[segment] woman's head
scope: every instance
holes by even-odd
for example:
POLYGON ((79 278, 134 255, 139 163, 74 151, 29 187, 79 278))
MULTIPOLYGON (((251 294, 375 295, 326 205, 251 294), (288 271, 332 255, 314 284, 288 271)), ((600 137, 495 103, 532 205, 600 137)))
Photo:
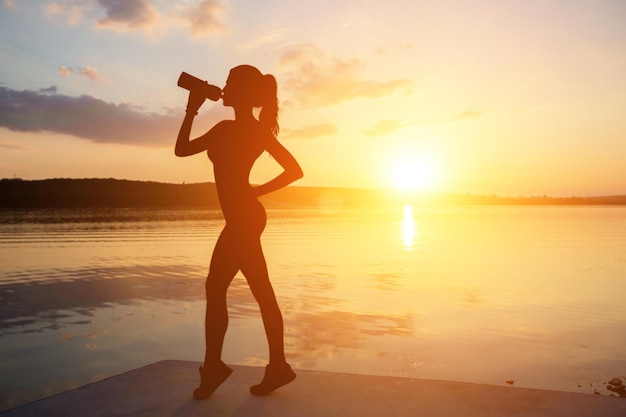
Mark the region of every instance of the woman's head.
POLYGON ((262 107, 259 119, 266 127, 268 127, 275 137, 278 133, 278 111, 277 84, 275 79, 272 75, 268 74, 263 75, 257 68, 249 65, 241 65, 231 69, 225 86, 223 90, 223 103, 227 106, 239 106, 262 107))

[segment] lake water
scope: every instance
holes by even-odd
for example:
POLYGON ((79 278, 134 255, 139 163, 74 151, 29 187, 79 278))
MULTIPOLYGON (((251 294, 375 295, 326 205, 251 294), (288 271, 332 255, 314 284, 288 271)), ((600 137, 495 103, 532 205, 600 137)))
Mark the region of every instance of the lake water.
MULTIPOLYGON (((327 371, 439 379, 591 393, 611 394, 605 384, 614 377, 626 378, 626 207, 402 207, 337 210, 271 210, 263 242, 270 273, 285 319, 287 357, 295 368, 327 371)), ((0 213, 0 409, 5 409, 164 359, 203 360, 204 281, 213 245, 223 224, 218 211, 136 211, 120 210, 102 212, 76 211, 0 213)), ((226 363, 265 366, 268 350, 258 309, 242 276, 236 277, 229 291, 230 325, 224 350, 226 363)))

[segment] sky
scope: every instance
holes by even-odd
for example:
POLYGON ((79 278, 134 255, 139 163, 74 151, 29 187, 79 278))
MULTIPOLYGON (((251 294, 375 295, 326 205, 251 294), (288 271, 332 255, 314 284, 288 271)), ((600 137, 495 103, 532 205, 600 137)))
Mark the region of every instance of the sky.
MULTIPOLYGON (((356 0, 301 2, 287 0, 249 1, 237 0, 0 0, 0 178, 112 178, 173 183, 213 181, 212 166, 204 154, 183 158, 174 157, 174 145, 186 105, 187 92, 175 85, 182 70, 222 87, 232 66, 250 64, 276 77, 279 89, 281 141, 299 161, 306 175, 297 185, 376 188, 401 188, 445 192, 518 196, 585 196, 626 194, 626 2, 622 0, 356 0)), ((207 101, 196 118, 192 135, 199 136, 220 120, 233 118, 232 109, 207 101)), ((266 153, 254 167, 250 182, 261 183, 281 171, 266 153)))

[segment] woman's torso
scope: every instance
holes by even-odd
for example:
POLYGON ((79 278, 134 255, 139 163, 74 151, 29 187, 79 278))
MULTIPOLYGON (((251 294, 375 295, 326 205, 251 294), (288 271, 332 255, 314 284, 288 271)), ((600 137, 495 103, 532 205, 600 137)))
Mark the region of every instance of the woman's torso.
POLYGON ((262 216, 264 222, 265 215, 263 207, 254 194, 249 181, 250 172, 255 161, 265 149, 265 140, 267 133, 257 120, 244 122, 233 120, 220 122, 219 135, 209 145, 207 153, 214 166, 214 173, 216 186, 221 207, 227 223, 252 221, 259 222, 262 216))

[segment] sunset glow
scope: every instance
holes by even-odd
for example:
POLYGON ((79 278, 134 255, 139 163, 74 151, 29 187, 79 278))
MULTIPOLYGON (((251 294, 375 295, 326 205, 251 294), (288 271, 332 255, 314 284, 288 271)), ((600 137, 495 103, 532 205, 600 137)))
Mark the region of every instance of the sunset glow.
POLYGON ((421 191, 434 189, 437 185, 438 168, 435 162, 432 158, 422 157, 403 157, 396 160, 393 164, 390 170, 390 180, 392 188, 409 191, 413 191, 417 190, 421 191))
MULTIPOLYGON (((175 84, 182 70, 223 87, 230 68, 246 62, 277 78, 280 107, 280 140, 301 163, 305 177, 297 185, 409 189, 482 194, 571 196, 625 194, 626 124, 622 109, 626 108, 626 4, 619 1, 486 1, 433 0, 376 2, 234 2, 195 0, 61 1, 36 0, 24 2, 0 1, 0 178, 114 178, 179 183, 212 181, 212 168, 205 155, 182 161, 173 156, 173 146, 187 101, 187 92, 175 84)), ((223 118, 233 118, 232 110, 218 101, 203 104, 191 134, 200 135, 223 118)), ((272 173, 273 161, 263 154, 250 180, 257 183, 272 173)))

